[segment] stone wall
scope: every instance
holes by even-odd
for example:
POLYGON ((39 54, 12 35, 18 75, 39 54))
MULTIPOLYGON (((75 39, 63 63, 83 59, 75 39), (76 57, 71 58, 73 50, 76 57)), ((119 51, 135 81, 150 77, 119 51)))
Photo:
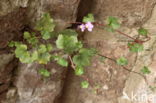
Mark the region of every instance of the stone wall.
POLYGON ((10 52, 8 47, 7 46, 8 42, 12 40, 18 40, 18 41, 22 40, 23 32, 25 30, 27 30, 27 28, 33 28, 37 20, 39 20, 43 13, 45 12, 49 12, 53 18, 54 18, 57 25, 57 30, 61 30, 71 26, 70 21, 74 21, 76 20, 77 10, 79 2, 79 0, 1 0, 0 3, 0 57, 4 58, 5 59, 1 59, 0 65, 4 65, 0 67, 0 103, 53 103, 57 99, 61 92, 63 85, 64 81, 63 81, 66 74, 67 69, 63 68, 62 68, 54 63, 48 63, 47 68, 53 73, 53 77, 47 80, 42 80, 41 76, 37 73, 37 71, 40 67, 40 65, 34 64, 27 65, 25 64, 18 63, 18 65, 15 64, 14 61, 14 56, 7 52, 10 52), (7 62, 5 63, 1 63, 2 61, 7 62), (10 56, 11 55, 10 59, 8 56, 10 56), (12 65, 10 65, 10 62, 11 62, 12 65), (8 67, 9 64, 11 67, 8 67))
POLYGON ((147 86, 144 83, 144 79, 138 75, 128 72, 122 69, 114 63, 108 60, 104 64, 98 61, 98 57, 94 57, 93 61, 92 66, 86 68, 86 75, 92 83, 91 87, 88 89, 84 89, 80 88, 80 83, 82 80, 82 78, 76 77, 73 73, 73 71, 69 69, 67 74, 67 68, 62 68, 57 65, 53 63, 49 63, 47 67, 54 75, 50 79, 46 80, 42 80, 40 76, 37 72, 38 68, 40 68, 40 65, 34 64, 30 64, 28 65, 19 63, 10 52, 7 46, 8 42, 12 40, 22 40, 22 32, 28 28, 33 28, 36 22, 41 16, 45 12, 49 12, 54 19, 57 25, 57 30, 61 30, 71 26, 69 22, 77 21, 81 21, 83 16, 90 12, 95 14, 96 21, 105 22, 106 17, 111 16, 115 16, 121 18, 121 23, 126 27, 121 27, 120 30, 132 36, 136 34, 139 26, 143 26, 149 29, 150 35, 153 38, 145 44, 145 51, 141 53, 137 54, 129 52, 127 48, 126 42, 122 42, 127 38, 117 35, 117 33, 110 33, 96 27, 93 32, 85 32, 83 37, 88 46, 91 46, 97 48, 101 54, 109 56, 113 58, 117 58, 121 56, 127 57, 130 62, 129 63, 128 68, 135 71, 140 71, 141 67, 145 65, 149 66, 153 74, 147 77, 150 84, 154 85, 155 75, 155 46, 155 8, 156 0, 1 0, 0 3, 0 57, 5 58, 0 60, 0 97, 0 102, 5 103, 129 103, 134 101, 129 101, 122 98, 124 91, 129 95, 132 91, 137 92, 137 88, 142 88, 142 85, 147 86), (98 91, 95 91, 98 85, 98 91), (3 88, 6 91, 2 91, 3 88))

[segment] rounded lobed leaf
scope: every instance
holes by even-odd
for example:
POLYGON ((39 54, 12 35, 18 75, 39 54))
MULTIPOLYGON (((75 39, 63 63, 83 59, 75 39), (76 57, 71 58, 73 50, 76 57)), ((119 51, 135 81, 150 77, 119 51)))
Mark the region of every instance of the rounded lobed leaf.
POLYGON ((50 77, 51 73, 46 69, 42 68, 43 69, 39 69, 40 76, 41 75, 45 77, 50 77))
POLYGON ((145 36, 147 36, 148 32, 148 30, 143 28, 140 28, 138 31, 139 34, 145 36))
POLYGON ((142 73, 145 74, 150 74, 151 72, 147 66, 144 66, 141 70, 142 73))
POLYGON ((57 61, 58 64, 64 67, 67 67, 68 65, 68 61, 63 58, 59 58, 57 61))
POLYGON ((88 81, 85 81, 81 82, 81 87, 84 88, 88 88, 89 86, 89 85, 88 81))
POLYGON ((63 49, 65 53, 69 53, 69 54, 73 53, 73 52, 78 50, 81 46, 82 45, 80 41, 79 43, 77 37, 72 35, 73 36, 64 35, 60 34, 57 39, 56 42, 56 44, 57 48, 62 49, 63 49))
POLYGON ((129 50, 132 52, 140 52, 144 50, 144 46, 142 44, 136 43, 128 43, 129 50))
POLYGON ((84 74, 84 68, 80 66, 77 66, 75 69, 75 75, 80 76, 84 74))
POLYGON ((126 65, 128 64, 128 63, 127 59, 124 57, 120 57, 120 58, 116 60, 118 61, 116 61, 118 65, 123 65, 121 66, 126 65))
POLYGON ((93 14, 89 13, 88 15, 83 18, 83 22, 87 23, 88 22, 94 22, 95 21, 94 16, 93 14))
POLYGON ((120 23, 119 23, 117 18, 110 16, 110 18, 109 16, 107 20, 108 26, 107 30, 112 32, 120 27, 120 23))

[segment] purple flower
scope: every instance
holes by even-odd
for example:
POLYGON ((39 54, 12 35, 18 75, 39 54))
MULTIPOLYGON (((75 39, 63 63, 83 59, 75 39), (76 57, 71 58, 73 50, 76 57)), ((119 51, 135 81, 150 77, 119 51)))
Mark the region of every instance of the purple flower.
POLYGON ((88 30, 89 31, 91 32, 94 27, 94 26, 91 22, 87 22, 85 25, 85 26, 88 30))
POLYGON ((83 24, 79 25, 79 29, 80 28, 83 33, 85 30, 86 29, 91 32, 94 27, 94 25, 90 22, 85 23, 87 24, 83 24))
POLYGON ((82 24, 78 27, 80 28, 82 32, 84 32, 86 28, 85 24, 82 24))

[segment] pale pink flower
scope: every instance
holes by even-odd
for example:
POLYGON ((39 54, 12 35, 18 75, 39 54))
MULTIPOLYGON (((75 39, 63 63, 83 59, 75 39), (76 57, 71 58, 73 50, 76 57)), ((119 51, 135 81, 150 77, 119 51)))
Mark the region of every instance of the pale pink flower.
POLYGON ((85 26, 88 30, 89 31, 91 32, 93 30, 94 26, 91 22, 87 22, 85 25, 85 26))

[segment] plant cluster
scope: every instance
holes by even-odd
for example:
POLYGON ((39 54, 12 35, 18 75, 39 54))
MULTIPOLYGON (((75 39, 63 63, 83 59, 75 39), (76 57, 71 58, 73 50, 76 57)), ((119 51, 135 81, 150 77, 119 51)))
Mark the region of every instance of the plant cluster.
MULTIPOLYGON (((58 32, 55 32, 55 25, 54 21, 48 13, 45 13, 42 17, 37 23, 35 29, 38 32, 33 32, 25 31, 23 36, 24 40, 24 42, 11 41, 9 44, 10 47, 15 47, 14 53, 15 53, 16 58, 17 58, 23 63, 38 63, 44 65, 52 61, 54 61, 58 64, 64 67, 66 67, 71 66, 75 72, 75 75, 80 76, 84 74, 85 68, 84 70, 85 67, 90 65, 91 64, 91 60, 93 56, 97 55, 100 57, 100 61, 104 61, 105 59, 109 59, 114 61, 119 65, 124 67, 124 69, 129 70, 123 66, 128 65, 128 61, 125 57, 121 57, 117 59, 113 59, 103 55, 101 55, 93 48, 85 48, 82 42, 78 40, 78 34, 75 30, 71 29, 66 29, 62 31, 58 32)), ((143 43, 149 40, 148 31, 146 29, 142 28, 139 29, 138 32, 139 35, 144 37, 148 40, 142 40, 138 38, 134 38, 127 35, 117 30, 120 26, 120 24, 117 18, 113 17, 108 17, 107 21, 107 25, 101 24, 95 21, 93 14, 89 14, 83 18, 83 22, 82 23, 78 23, 78 29, 80 29, 83 33, 86 29, 87 30, 91 33, 95 26, 100 26, 105 27, 105 29, 111 32, 117 32, 133 40, 132 41, 128 43, 129 50, 133 52, 139 52, 143 50, 144 50, 143 43)), ((40 68, 38 72, 44 77, 50 77, 52 74, 45 68, 40 68)), ((89 86, 89 82, 86 78, 81 84, 82 88, 88 88, 89 86)), ((150 71, 147 66, 144 66, 142 70, 140 71, 144 74, 148 74, 151 72, 150 71)), ((132 72, 134 71, 129 71, 132 72)))

